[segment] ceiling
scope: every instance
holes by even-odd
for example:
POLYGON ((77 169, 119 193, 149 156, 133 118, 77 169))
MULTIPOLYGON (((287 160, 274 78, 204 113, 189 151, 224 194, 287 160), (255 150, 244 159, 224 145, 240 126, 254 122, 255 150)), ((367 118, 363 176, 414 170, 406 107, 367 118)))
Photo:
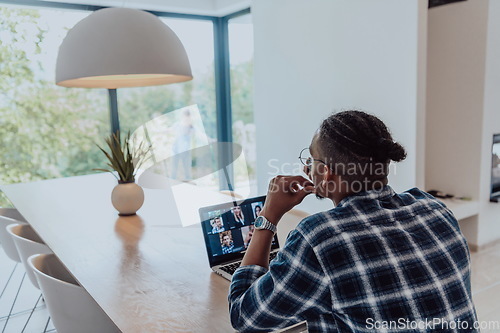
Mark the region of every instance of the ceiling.
POLYGON ((251 0, 40 0, 44 2, 59 2, 103 6, 118 7, 135 8, 148 10, 180 13, 201 15, 218 16, 224 16, 250 7, 251 0))

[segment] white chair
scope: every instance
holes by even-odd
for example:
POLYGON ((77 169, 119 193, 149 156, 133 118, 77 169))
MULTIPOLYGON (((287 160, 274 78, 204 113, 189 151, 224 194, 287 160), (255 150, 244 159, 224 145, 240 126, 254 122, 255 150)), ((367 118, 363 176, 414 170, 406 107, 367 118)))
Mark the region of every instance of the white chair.
POLYGON ((91 297, 77 282, 70 274, 54 254, 39 254, 31 256, 28 260, 31 269, 37 278, 49 311, 53 323, 58 333, 80 333, 97 332, 101 333, 114 332, 121 332, 91 297))
MULTIPOLYGON (((0 295, 2 297, 15 272, 18 265, 22 261, 21 259, 13 238, 6 228, 10 225, 24 225, 29 227, 29 224, 25 223, 19 223, 20 221, 10 218, 11 217, 15 217, 25 219, 13 209, 7 212, 10 217, 0 216, 0 242, 7 256, 16 263, 0 295)), ((6 318, 4 325, 4 331, 7 326, 9 320, 12 316, 31 310, 23 310, 13 314, 13 310, 24 282, 26 271, 22 277, 8 314, 1 318, 6 318)), ((26 325, 29 321, 40 300, 40 296, 31 311, 31 313, 26 323, 26 325)), ((2 209, 2 213, 5 213, 5 209, 2 209)))
POLYGON ((278 231, 277 233, 279 242, 281 247, 285 244, 288 235, 304 218, 310 215, 309 213, 296 209, 292 209, 284 215, 282 219, 279 223, 278 231))
POLYGON ((6 254, 8 258, 14 261, 15 263, 5 285, 2 290, 0 294, 0 300, 3 295, 9 284, 16 270, 18 265, 21 261, 16 248, 13 240, 6 230, 6 227, 11 224, 19 223, 19 221, 10 217, 12 216, 16 216, 16 214, 12 214, 12 211, 7 211, 3 207, 0 211, 0 243, 6 254), (2 216, 3 212, 6 214, 2 216))
POLYGON ((0 208, 0 216, 2 216, 10 218, 18 221, 21 222, 27 223, 26 219, 22 215, 17 209, 13 208, 0 208))
POLYGON ((38 283, 31 268, 30 267, 27 261, 29 257, 35 254, 49 254, 53 252, 50 249, 36 233, 29 224, 12 224, 7 227, 7 231, 12 238, 17 249, 20 258, 25 268, 27 275, 34 286, 39 289, 38 283))
POLYGON ((16 224, 20 224, 20 221, 4 216, 0 216, 0 242, 7 256, 12 260, 18 263, 21 262, 17 249, 12 238, 6 229, 8 225, 16 224))

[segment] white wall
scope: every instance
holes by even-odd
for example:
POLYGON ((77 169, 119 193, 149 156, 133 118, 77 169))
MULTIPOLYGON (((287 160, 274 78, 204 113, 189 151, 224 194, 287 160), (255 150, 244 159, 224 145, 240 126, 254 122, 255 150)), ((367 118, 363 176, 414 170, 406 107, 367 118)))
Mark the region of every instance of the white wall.
POLYGON ((483 125, 480 172, 480 218, 478 242, 481 246, 500 238, 500 203, 490 203, 489 198, 491 179, 491 153, 492 137, 494 133, 500 133, 500 1, 494 0, 489 0, 488 27, 486 58, 486 66, 483 125))
POLYGON ((491 150, 493 133, 500 133, 500 0, 470 0, 429 10, 428 45, 427 102, 427 136, 429 140, 426 149, 426 187, 434 187, 458 195, 470 196, 479 201, 479 212, 477 216, 461 221, 461 228, 470 243, 480 248, 500 238, 500 204, 489 202, 491 179, 491 150))
MULTIPOLYGON (((424 156, 421 147, 417 150, 417 143, 422 141, 425 89, 426 1, 420 0, 272 0, 254 0, 252 8, 255 42, 255 103, 254 110, 257 133, 257 170, 260 193, 266 192, 268 180, 276 174, 274 166, 293 162, 298 173, 298 152, 309 145, 312 136, 322 120, 331 112, 349 108, 359 108, 378 115, 392 130, 394 137, 406 147, 409 153, 406 161, 397 165, 396 174, 391 175, 390 182, 396 190, 404 190, 423 183, 424 156)), ((331 208, 331 201, 319 204, 311 195, 300 208, 311 211, 331 208)), ((291 173, 290 167, 279 172, 291 173)))
POLYGON ((476 200, 479 198, 480 152, 482 137, 484 85, 488 2, 484 0, 471 0, 429 9, 428 18, 428 41, 427 106, 426 189, 437 189, 460 196, 469 196, 476 200))

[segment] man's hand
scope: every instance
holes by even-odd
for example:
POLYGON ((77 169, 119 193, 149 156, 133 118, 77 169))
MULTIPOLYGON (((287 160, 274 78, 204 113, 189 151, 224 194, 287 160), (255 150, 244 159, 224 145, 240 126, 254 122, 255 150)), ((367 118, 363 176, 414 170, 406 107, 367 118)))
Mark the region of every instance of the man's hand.
MULTIPOLYGON (((314 192, 314 185, 308 180, 301 176, 277 176, 271 180, 268 191, 267 197, 263 208, 260 215, 264 216, 272 223, 276 225, 284 214, 301 202, 309 194, 314 192)), ((252 265, 258 265, 265 268, 269 267, 269 255, 274 234, 268 230, 254 230, 251 241, 242 261, 241 266, 252 265)))
POLYGON ((269 220, 272 224, 277 224, 283 215, 301 202, 308 195, 314 192, 314 186, 311 181, 301 176, 281 176, 281 175, 273 178, 270 182, 266 200, 263 208, 261 214, 269 220))

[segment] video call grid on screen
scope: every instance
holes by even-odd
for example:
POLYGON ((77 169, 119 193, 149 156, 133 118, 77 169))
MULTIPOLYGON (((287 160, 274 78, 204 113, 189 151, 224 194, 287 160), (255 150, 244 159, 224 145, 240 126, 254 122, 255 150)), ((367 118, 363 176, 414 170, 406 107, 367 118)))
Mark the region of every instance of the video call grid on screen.
MULTIPOLYGON (((242 258, 243 252, 247 249, 250 242, 253 230, 253 226, 256 218, 262 209, 265 201, 265 196, 255 197, 241 202, 230 202, 220 205, 202 208, 199 211, 208 254, 211 266, 242 258)), ((272 244, 272 250, 279 247, 276 235, 272 244)))

